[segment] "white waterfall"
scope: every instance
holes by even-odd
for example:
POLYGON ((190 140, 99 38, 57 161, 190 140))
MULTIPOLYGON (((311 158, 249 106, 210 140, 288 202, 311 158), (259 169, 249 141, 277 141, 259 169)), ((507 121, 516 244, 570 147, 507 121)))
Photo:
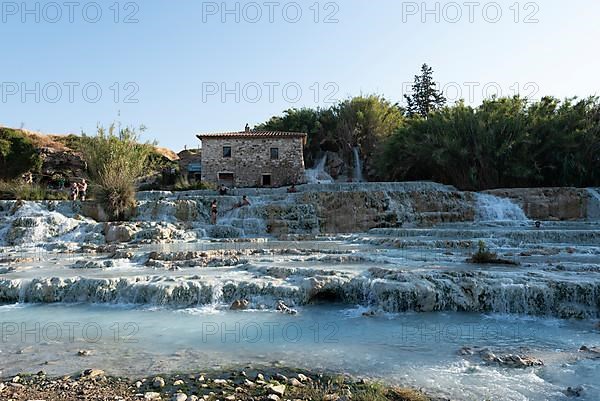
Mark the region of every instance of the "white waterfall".
POLYGON ((590 197, 588 204, 588 212, 587 210, 588 219, 593 220, 600 220, 600 193, 599 189, 592 188, 588 188, 588 190, 590 197))
POLYGON ((362 182, 364 181, 363 172, 362 161, 361 163, 359 148, 354 146, 353 151, 354 161, 354 165, 353 178, 354 182, 362 182))
POLYGON ((334 182, 333 178, 325 171, 325 167, 327 160, 327 154, 325 154, 319 161, 316 166, 312 169, 307 169, 305 172, 305 176, 308 184, 328 184, 334 182))
POLYGON ((477 220, 482 221, 527 221, 528 219, 521 207, 508 198, 503 198, 488 194, 479 193, 476 195, 477 199, 477 220))

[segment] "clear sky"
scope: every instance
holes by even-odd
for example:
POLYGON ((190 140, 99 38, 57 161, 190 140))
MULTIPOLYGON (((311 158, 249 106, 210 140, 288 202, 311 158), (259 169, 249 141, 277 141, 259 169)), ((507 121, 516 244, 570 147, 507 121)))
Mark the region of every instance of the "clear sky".
POLYGON ((595 95, 600 91, 600 22, 600 2, 588 0, 499 1, 407 2, 396 0, 281 1, 205 2, 197 0, 61 1, 0 1, 0 33, 0 124, 51 133, 93 133, 97 125, 119 120, 125 125, 147 125, 145 139, 155 139, 162 145, 178 150, 196 145, 195 132, 241 130, 246 123, 257 124, 291 107, 314 107, 359 94, 381 94, 393 101, 401 101, 408 85, 424 61, 435 69, 435 77, 451 101, 461 97, 473 105, 494 92, 509 96, 516 92, 536 98, 546 94, 562 97, 595 95))

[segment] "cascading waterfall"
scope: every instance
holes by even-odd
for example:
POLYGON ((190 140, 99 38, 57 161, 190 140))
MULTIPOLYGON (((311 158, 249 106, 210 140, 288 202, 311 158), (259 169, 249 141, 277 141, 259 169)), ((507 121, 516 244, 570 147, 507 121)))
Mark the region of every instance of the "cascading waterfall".
POLYGON ((334 182, 333 178, 325 171, 325 167, 327 160, 327 152, 319 161, 316 166, 312 169, 307 169, 305 172, 305 176, 308 184, 326 184, 334 182))
POLYGON ((600 190, 593 188, 587 188, 590 195, 588 206, 588 219, 593 220, 600 220, 600 190))
POLYGON ((346 304, 369 306, 389 312, 413 312, 454 311, 510 313, 567 318, 599 318, 600 312, 597 300, 600 295, 600 283, 587 280, 577 281, 570 279, 530 278, 527 274, 489 273, 473 274, 469 272, 398 272, 392 269, 379 268, 353 278, 339 275, 320 278, 296 276, 292 282, 275 283, 260 279, 246 280, 230 280, 224 285, 217 281, 207 281, 183 278, 171 281, 153 278, 126 278, 99 279, 78 277, 23 280, 0 280, 0 303, 81 303, 141 304, 176 307, 180 308, 229 304, 236 299, 261 300, 271 300, 270 304, 279 299, 298 305, 310 304, 316 299, 334 298, 346 304))
POLYGON ((488 194, 479 193, 476 195, 477 213, 477 220, 482 221, 509 221, 524 222, 528 220, 528 219, 521 207, 507 198, 502 198, 488 194))
POLYGON ((251 199, 251 206, 235 207, 231 210, 227 211, 223 217, 219 219, 219 224, 224 225, 229 225, 243 230, 245 235, 252 235, 265 234, 267 230, 267 224, 264 218, 263 218, 265 203, 263 199, 258 197, 251 199))
POLYGON ((362 162, 360 158, 360 152, 358 147, 353 147, 354 165, 353 178, 354 182, 364 182, 363 171, 362 162))

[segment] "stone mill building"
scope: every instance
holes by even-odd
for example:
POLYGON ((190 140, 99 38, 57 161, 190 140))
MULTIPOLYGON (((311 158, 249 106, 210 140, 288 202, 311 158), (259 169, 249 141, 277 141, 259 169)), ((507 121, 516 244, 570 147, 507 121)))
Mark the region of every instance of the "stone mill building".
POLYGON ((294 132, 264 131, 252 131, 247 125, 245 130, 240 132, 208 133, 196 135, 202 141, 202 170, 201 175, 202 181, 217 184, 223 184, 229 187, 280 187, 305 182, 305 168, 303 156, 303 149, 306 142, 307 134, 294 132))

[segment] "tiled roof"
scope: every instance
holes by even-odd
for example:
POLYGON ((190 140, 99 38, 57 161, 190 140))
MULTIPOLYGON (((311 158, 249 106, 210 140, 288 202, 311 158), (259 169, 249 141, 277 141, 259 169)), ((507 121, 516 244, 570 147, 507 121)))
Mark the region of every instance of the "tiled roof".
POLYGON ((204 138, 304 138, 308 135, 306 133, 294 132, 272 131, 242 131, 238 132, 209 133, 202 133, 197 135, 198 138, 202 140, 204 138))

